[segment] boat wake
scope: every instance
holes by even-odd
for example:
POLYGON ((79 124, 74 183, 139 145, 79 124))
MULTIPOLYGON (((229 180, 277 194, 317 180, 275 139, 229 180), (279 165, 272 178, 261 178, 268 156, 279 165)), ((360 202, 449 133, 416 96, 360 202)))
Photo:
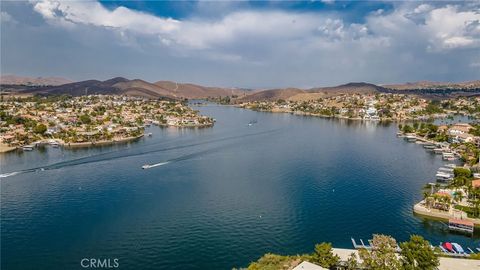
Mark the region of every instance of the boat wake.
MULTIPOLYGON (((119 151, 114 151, 86 157, 64 161, 41 167, 32 168, 19 171, 0 174, 0 178, 5 178, 20 174, 39 171, 43 171, 59 169, 74 166, 113 160, 155 153, 188 148, 193 147, 229 141, 254 136, 264 135, 279 131, 279 129, 265 131, 240 135, 236 136, 224 137, 219 139, 209 140, 197 143, 193 143, 148 150, 135 153, 126 154, 119 151)), ((195 153, 179 157, 174 159, 159 163, 147 165, 155 167, 165 165, 169 163, 183 160, 190 159, 201 154, 216 150, 218 148, 214 148, 209 150, 195 153)), ((147 146, 151 147, 152 145, 147 146)))
POLYGON ((19 171, 15 172, 12 172, 8 173, 0 174, 0 178, 4 178, 16 175, 22 173, 19 171))
POLYGON ((147 164, 142 166, 142 169, 148 169, 159 166, 165 165, 171 162, 167 161, 166 162, 162 162, 154 164, 147 164))

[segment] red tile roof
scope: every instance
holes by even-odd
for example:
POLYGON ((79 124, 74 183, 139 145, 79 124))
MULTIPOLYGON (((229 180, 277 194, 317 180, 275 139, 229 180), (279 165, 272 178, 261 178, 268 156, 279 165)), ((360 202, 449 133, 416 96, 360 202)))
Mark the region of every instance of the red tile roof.
POLYGON ((480 179, 474 179, 476 180, 472 180, 472 187, 475 188, 480 188, 480 179))

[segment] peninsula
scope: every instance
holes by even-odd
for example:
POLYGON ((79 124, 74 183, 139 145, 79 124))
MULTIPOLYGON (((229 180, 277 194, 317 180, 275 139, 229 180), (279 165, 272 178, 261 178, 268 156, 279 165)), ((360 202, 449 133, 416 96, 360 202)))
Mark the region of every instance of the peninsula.
POLYGON ((56 146, 77 147, 108 144, 118 142, 123 142, 136 139, 144 135, 144 128, 152 124, 162 126, 187 127, 207 127, 215 124, 212 118, 201 115, 182 102, 171 100, 159 100, 136 97, 105 95, 90 95, 78 97, 64 95, 58 96, 41 96, 10 98, 0 104, 0 128, 1 132, 0 139, 2 152, 10 151, 19 148, 30 151, 36 143, 48 143, 56 146))

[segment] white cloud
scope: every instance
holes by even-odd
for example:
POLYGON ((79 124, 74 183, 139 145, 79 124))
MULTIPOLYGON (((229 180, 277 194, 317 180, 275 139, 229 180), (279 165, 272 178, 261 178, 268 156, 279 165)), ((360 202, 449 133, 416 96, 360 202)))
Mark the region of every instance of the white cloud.
POLYGON ((54 23, 54 22, 77 24, 85 24, 103 27, 107 27, 119 30, 128 30, 143 34, 163 34, 171 32, 178 28, 180 22, 170 18, 160 18, 149 14, 131 10, 124 7, 119 7, 111 11, 106 8, 97 2, 81 1, 43 1, 39 2, 34 2, 34 10, 41 14, 44 18, 54 23))
MULTIPOLYGON (((102 49, 107 55, 111 50, 111 58, 116 58, 115 53, 119 46, 132 63, 142 56, 145 72, 164 65, 169 67, 162 71, 175 73, 171 65, 178 65, 182 67, 179 73, 187 75, 191 63, 190 77, 213 70, 215 75, 219 73, 216 65, 222 65, 222 72, 235 74, 252 85, 257 81, 279 85, 286 81, 291 85, 296 85, 295 80, 301 83, 303 79, 311 81, 310 85, 357 80, 393 82, 408 78, 431 79, 454 72, 456 77, 478 75, 472 65, 478 54, 480 35, 479 5, 456 3, 456 4, 401 2, 394 2, 393 7, 367 12, 361 20, 355 18, 356 23, 351 23, 351 14, 338 10, 334 12, 304 12, 275 8, 258 10, 241 7, 235 8, 219 6, 220 12, 212 14, 205 11, 214 3, 205 3, 202 10, 189 17, 182 19, 165 18, 123 7, 108 9, 98 2, 67 2, 44 1, 31 3, 29 7, 34 9, 49 24, 43 24, 46 33, 53 30, 57 36, 65 37, 66 33, 71 40, 90 49, 102 49)), ((230 76, 221 76, 222 80, 231 80, 230 76)), ((219 80, 219 76, 212 76, 213 80, 219 80)))
POLYGON ((0 14, 0 22, 7 23, 16 23, 16 20, 14 19, 13 18, 10 14, 4 11, 1 11, 0 14))
POLYGON ((432 33, 432 45, 437 49, 450 49, 470 47, 480 47, 480 37, 478 34, 480 30, 478 23, 480 19, 480 10, 459 11, 457 6, 449 6, 432 10, 427 14, 426 19, 425 27, 428 32, 432 33))
POLYGON ((412 8, 408 5, 404 8, 400 7, 392 13, 376 12, 367 17, 367 23, 346 25, 342 19, 309 13, 297 13, 281 11, 245 11, 231 13, 216 21, 200 20, 187 20, 181 21, 168 18, 162 18, 149 14, 120 7, 110 11, 97 2, 67 2, 43 1, 34 3, 34 9, 50 22, 63 25, 78 24, 92 25, 122 31, 122 38, 128 33, 159 36, 160 43, 166 45, 174 44, 197 49, 204 49, 244 42, 248 39, 254 39, 247 42, 266 41, 286 42, 293 39, 305 39, 318 33, 327 42, 331 41, 346 40, 367 36, 369 29, 377 29, 373 33, 372 38, 389 39, 395 41, 406 35, 428 40, 427 48, 433 50, 453 49, 467 47, 476 47, 480 45, 480 12, 476 11, 459 11, 457 6, 452 5, 436 8, 427 4, 421 4, 412 8))

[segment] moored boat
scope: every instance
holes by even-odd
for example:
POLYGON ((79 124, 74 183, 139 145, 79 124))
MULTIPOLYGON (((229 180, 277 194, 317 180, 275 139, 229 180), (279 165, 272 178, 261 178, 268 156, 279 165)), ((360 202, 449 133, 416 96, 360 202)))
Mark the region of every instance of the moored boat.
POLYGON ((470 221, 466 220, 458 219, 449 219, 449 221, 448 225, 450 230, 455 231, 467 233, 471 233, 470 234, 474 232, 474 223, 470 221))
POLYGON ((464 254, 465 252, 463 248, 457 243, 451 243, 453 248, 456 252, 460 254, 464 254))
POLYGON ((415 142, 417 139, 415 135, 407 135, 403 138, 409 142, 415 142))
POLYGON ((438 170, 438 172, 442 172, 453 173, 454 169, 452 168, 444 167, 440 167, 438 170))
POLYGON ((425 149, 432 150, 436 148, 436 145, 432 144, 424 144, 423 146, 425 149))
POLYGON ((455 253, 455 252, 451 243, 447 242, 445 242, 440 245, 446 250, 451 253, 455 253))
POLYGON ((23 148, 22 149, 25 151, 33 151, 33 150, 35 146, 33 145, 25 145, 21 147, 23 148))
POLYGON ((455 157, 453 153, 449 152, 444 152, 442 155, 443 160, 447 160, 450 161, 455 159, 455 157))
POLYGON ((443 166, 454 169, 458 166, 455 164, 447 164, 443 166))

